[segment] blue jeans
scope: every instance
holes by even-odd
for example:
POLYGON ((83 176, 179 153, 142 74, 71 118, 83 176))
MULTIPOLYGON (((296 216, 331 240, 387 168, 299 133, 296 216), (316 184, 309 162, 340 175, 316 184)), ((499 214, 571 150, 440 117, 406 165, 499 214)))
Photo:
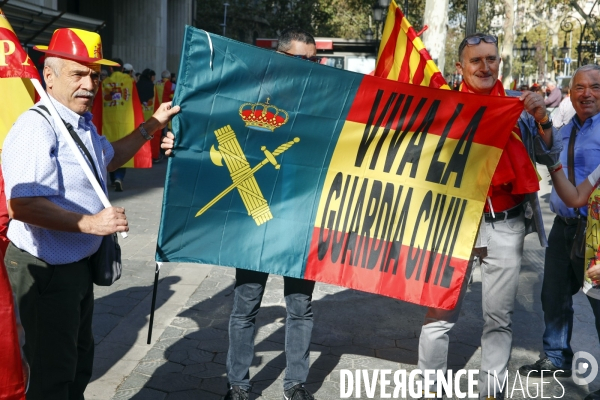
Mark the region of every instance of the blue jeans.
POLYGON ((114 171, 109 173, 110 177, 111 183, 114 183, 115 180, 120 180, 121 182, 123 181, 126 174, 127 168, 119 168, 114 171))
MULTIPOLYGON (((249 368, 254 357, 255 320, 259 310, 268 276, 266 273, 240 269, 236 269, 236 282, 234 292, 234 302, 229 325, 229 346, 226 365, 229 384, 239 386, 246 390, 250 390, 249 373, 249 368)), ((284 390, 289 389, 297 384, 305 383, 309 369, 309 351, 313 322, 313 315, 311 303, 315 282, 296 278, 284 277, 284 291, 287 313, 285 338, 286 372, 284 379, 284 390)))
MULTIPOLYGON (((554 221, 548 240, 549 245, 545 252, 544 274, 541 298, 544 315, 545 329, 543 337, 543 346, 545 354, 555 366, 567 370, 571 370, 573 353, 570 343, 572 333, 574 312, 572 296, 578 292, 582 285, 584 268, 582 264, 573 263, 570 258, 570 254, 577 225, 567 225, 558 215, 554 221)), ((596 329, 600 338, 600 301, 587 296, 595 316, 596 329)))

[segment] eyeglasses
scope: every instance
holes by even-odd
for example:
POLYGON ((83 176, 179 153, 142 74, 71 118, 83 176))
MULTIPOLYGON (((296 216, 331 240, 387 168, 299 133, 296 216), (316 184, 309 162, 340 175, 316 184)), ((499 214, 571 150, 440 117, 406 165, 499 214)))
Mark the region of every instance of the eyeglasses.
POLYGON ((478 36, 473 36, 465 38, 461 43, 459 47, 459 54, 461 54, 463 49, 467 45, 471 46, 480 44, 482 40, 487 43, 492 44, 497 44, 498 42, 497 37, 492 35, 476 35, 478 36))
POLYGON ((308 57, 304 55, 298 55, 290 53, 283 51, 280 52, 289 56, 301 59, 306 60, 313 62, 319 62, 319 58, 316 56, 308 57))

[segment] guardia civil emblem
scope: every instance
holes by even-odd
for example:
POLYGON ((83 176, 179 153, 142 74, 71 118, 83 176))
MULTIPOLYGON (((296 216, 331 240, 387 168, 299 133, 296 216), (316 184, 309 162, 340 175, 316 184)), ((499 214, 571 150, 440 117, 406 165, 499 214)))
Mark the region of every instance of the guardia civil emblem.
MULTIPOLYGON (((218 166, 223 166, 223 159, 230 173, 233 183, 224 190, 196 213, 195 218, 201 215, 232 190, 237 188, 243 202, 250 216, 254 219, 255 223, 259 226, 273 218, 268 202, 264 197, 254 175, 259 169, 268 164, 273 165, 275 169, 281 169, 276 157, 289 149, 301 140, 297 137, 277 147, 274 151, 270 151, 264 146, 260 147, 266 157, 259 163, 251 169, 240 145, 235 132, 229 124, 214 131, 218 144, 218 149, 213 145, 210 150, 211 161, 218 166)), ((271 132, 285 124, 289 118, 288 113, 269 103, 270 99, 268 97, 266 103, 244 103, 239 109, 239 115, 245 123, 246 127, 257 130, 271 132)))

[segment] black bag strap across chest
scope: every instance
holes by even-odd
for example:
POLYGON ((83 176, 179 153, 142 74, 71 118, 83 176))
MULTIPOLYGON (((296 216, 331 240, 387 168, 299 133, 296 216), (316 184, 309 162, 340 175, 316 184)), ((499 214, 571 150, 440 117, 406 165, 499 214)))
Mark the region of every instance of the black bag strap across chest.
MULTIPOLYGON (((84 153, 88 159, 93 169, 94 174, 97 180, 102 188, 102 181, 99 176, 95 163, 89 151, 79 136, 75 131, 72 125, 63 119, 62 121, 65 125, 68 131, 73 139, 84 153)), ((48 117, 41 112, 35 108, 31 110, 36 112, 42 116, 49 122, 48 117)), ((39 105, 38 107, 50 115, 49 110, 43 105, 39 105)))

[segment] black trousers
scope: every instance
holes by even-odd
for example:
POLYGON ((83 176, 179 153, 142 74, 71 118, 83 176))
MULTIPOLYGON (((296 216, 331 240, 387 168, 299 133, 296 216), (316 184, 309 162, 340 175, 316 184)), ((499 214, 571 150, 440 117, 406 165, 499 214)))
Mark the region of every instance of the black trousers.
POLYGON ((68 264, 51 265, 18 248, 11 243, 8 247, 5 258, 5 262, 12 288, 16 296, 20 315, 26 338, 24 350, 31 369, 30 385, 26 396, 27 400, 84 400, 83 394, 91 376, 94 353, 94 341, 92 331, 93 299, 93 286, 88 259, 68 264))

